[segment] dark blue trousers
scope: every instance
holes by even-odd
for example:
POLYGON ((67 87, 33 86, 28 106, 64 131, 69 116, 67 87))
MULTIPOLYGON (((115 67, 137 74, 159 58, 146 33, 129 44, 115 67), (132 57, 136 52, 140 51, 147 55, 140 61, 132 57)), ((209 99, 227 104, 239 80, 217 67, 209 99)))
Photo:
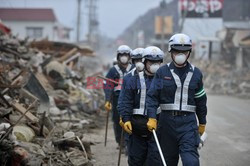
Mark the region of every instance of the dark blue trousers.
POLYGON ((120 116, 117 109, 118 98, 119 96, 118 97, 115 93, 113 96, 112 105, 112 114, 113 126, 115 137, 116 142, 119 144, 120 144, 121 135, 122 129, 120 125, 119 124, 120 116))
POLYGON ((133 134, 129 136, 128 149, 128 162, 129 166, 145 166, 143 165, 152 166, 159 166, 161 162, 160 157, 160 155, 158 151, 156 143, 154 139, 153 135, 149 138, 144 138, 133 134))
POLYGON ((170 111, 162 111, 160 117, 157 132, 159 140, 163 153, 165 159, 168 166, 178 166, 179 154, 182 160, 183 166, 199 166, 199 155, 197 150, 200 140, 199 134, 198 133, 198 129, 196 117, 195 113, 187 113, 186 115, 176 116, 171 115, 170 111))

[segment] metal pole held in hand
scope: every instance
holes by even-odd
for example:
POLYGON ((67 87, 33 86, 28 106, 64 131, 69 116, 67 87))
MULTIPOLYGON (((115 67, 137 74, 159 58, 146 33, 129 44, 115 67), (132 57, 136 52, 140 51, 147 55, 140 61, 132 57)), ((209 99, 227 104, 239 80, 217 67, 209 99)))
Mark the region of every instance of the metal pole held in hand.
POLYGON ((110 111, 107 111, 106 122, 105 136, 104 146, 106 147, 107 141, 108 128, 109 114, 110 111))
POLYGON ((162 161, 163 165, 166 166, 167 166, 162 152, 158 139, 156 133, 154 129, 153 130, 153 134, 158 148, 162 161))

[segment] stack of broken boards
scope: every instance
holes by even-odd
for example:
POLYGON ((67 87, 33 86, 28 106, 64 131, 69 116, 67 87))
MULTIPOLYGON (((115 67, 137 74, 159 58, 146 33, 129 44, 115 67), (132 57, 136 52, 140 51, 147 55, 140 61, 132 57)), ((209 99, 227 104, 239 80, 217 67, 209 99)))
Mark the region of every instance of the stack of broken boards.
POLYGON ((84 137, 90 130, 99 126, 97 121, 101 106, 103 106, 103 92, 99 89, 86 89, 86 76, 94 73, 85 73, 84 66, 78 63, 82 56, 94 57, 94 52, 88 48, 81 48, 74 44, 46 41, 48 40, 28 42, 28 40, 20 40, 13 36, 9 35, 1 35, 0 38, 0 137, 0 165, 6 165, 17 166, 26 165, 39 166, 43 165, 54 166, 58 165, 63 166, 79 166, 92 165, 92 156, 90 147, 93 143, 85 140, 84 137))

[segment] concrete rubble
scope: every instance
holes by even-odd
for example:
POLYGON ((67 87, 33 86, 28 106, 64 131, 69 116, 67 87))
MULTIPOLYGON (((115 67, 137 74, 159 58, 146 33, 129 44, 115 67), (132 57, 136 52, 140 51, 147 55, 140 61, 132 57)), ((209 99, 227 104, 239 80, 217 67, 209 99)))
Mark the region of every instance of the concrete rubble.
POLYGON ((206 91, 210 93, 226 95, 235 96, 248 99, 250 98, 250 75, 248 66, 244 67, 246 68, 236 69, 234 65, 220 61, 216 62, 203 61, 193 60, 193 63, 202 70, 203 74, 203 83, 204 81, 206 91))
POLYGON ((0 165, 22 166, 27 165, 37 166, 46 165, 51 166, 62 165, 83 166, 88 166, 93 165, 91 149, 90 146, 94 143, 84 140, 84 136, 93 128, 100 126, 96 120, 104 101, 103 93, 101 89, 86 89, 86 75, 92 75, 95 73, 87 73, 79 62, 82 57, 94 57, 94 52, 88 48, 81 48, 74 44, 46 41, 34 41, 30 44, 27 40, 21 41, 14 36, 1 34, 0 37, 0 128, 0 165))

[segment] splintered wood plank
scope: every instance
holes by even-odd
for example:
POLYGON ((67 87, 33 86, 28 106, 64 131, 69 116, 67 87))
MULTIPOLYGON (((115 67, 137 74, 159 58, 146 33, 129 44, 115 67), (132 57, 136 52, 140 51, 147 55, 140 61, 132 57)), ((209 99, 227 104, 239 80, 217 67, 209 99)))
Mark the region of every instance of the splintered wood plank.
POLYGON ((62 62, 66 60, 70 57, 74 55, 76 52, 77 54, 78 49, 76 48, 74 48, 69 51, 64 55, 57 60, 60 62, 62 62))
MULTIPOLYGON (((11 105, 19 112, 23 114, 28 110, 25 108, 20 104, 16 102, 12 102, 11 105)), ((29 120, 34 123, 36 123, 40 120, 35 116, 34 116, 29 110, 25 115, 25 117, 29 120)))

